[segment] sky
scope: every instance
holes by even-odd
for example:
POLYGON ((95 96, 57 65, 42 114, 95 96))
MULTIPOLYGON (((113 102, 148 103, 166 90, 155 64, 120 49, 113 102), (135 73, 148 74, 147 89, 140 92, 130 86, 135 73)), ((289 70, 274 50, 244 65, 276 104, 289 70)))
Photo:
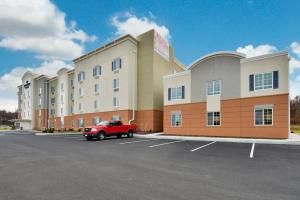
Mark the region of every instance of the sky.
POLYGON ((0 0, 0 109, 14 111, 17 107, 17 87, 21 82, 22 75, 28 70, 38 73, 53 75, 62 67, 73 68, 72 60, 116 38, 126 34, 138 35, 151 29, 155 29, 173 46, 176 57, 187 66, 198 58, 216 51, 237 51, 245 54, 250 57, 285 50, 289 52, 290 60, 290 93, 292 98, 300 93, 300 0, 204 0, 199 1, 183 0, 166 0, 162 1, 156 0, 151 1, 141 0, 106 0, 85 0, 0 0))

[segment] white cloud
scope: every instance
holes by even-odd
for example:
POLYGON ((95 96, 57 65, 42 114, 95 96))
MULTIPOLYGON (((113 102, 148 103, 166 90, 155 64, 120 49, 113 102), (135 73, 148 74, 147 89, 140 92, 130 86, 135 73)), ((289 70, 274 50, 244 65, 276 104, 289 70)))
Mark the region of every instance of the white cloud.
POLYGON ((296 77, 294 80, 290 80, 290 97, 293 98, 296 96, 299 96, 300 94, 300 76, 296 77))
POLYGON ((290 72, 291 74, 294 73, 294 72, 296 69, 300 69, 300 60, 297 59, 293 57, 291 57, 290 60, 290 72))
POLYGON ((21 84, 21 78, 25 72, 29 70, 34 72, 35 73, 40 74, 44 74, 52 76, 55 75, 58 70, 63 67, 72 68, 72 66, 60 60, 53 60, 51 61, 44 61, 40 66, 34 67, 16 67, 9 72, 5 74, 0 77, 0 110, 3 109, 11 111, 15 111, 17 107, 17 86, 21 84))
POLYGON ((48 59, 63 59, 68 60, 79 56, 83 53, 84 47, 84 43, 88 41, 92 41, 96 39, 96 37, 87 35, 84 31, 76 28, 76 22, 72 21, 68 23, 65 19, 65 14, 58 9, 53 3, 48 0, 28 0, 24 1, 16 0, 0 0, 0 47, 7 48, 13 50, 25 50, 33 52, 37 54, 39 58, 48 59))
POLYGON ((291 48, 293 53, 297 55, 299 58, 300 56, 300 43, 296 42, 293 42, 290 46, 291 48))
POLYGON ((266 44, 262 45, 260 45, 256 47, 255 47, 252 45, 248 45, 244 47, 238 47, 236 51, 241 53, 246 54, 246 57, 253 57, 262 55, 272 53, 277 51, 277 48, 274 46, 266 44))
POLYGON ((146 18, 148 17, 143 17, 139 18, 136 16, 128 12, 124 13, 113 16, 111 21, 113 26, 117 29, 116 31, 116 35, 119 36, 127 34, 131 34, 133 36, 137 36, 143 33, 152 29, 155 29, 162 37, 168 41, 172 38, 171 37, 169 30, 166 26, 162 25, 158 25, 155 21, 151 20, 154 19, 151 15, 150 17, 153 19, 146 18))

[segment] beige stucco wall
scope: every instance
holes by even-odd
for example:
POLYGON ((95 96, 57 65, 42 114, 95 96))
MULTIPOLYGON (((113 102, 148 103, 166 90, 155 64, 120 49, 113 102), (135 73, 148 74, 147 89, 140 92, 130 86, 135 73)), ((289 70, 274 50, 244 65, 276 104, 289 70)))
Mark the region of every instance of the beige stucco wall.
POLYGON ((173 48, 169 45, 169 60, 167 60, 157 53, 154 49, 154 30, 151 30, 137 37, 139 41, 138 54, 138 110, 163 110, 164 91, 163 82, 163 76, 174 73, 174 71, 179 72, 184 71, 184 69, 180 63, 174 61, 174 57, 173 48))
POLYGON ((164 88, 164 105, 171 105, 180 104, 191 103, 191 71, 189 70, 186 71, 170 75, 164 76, 163 82, 164 88), (168 98, 168 88, 177 87, 183 86, 184 85, 185 87, 185 97, 184 99, 174 100, 169 101, 168 98))
POLYGON ((287 52, 282 52, 280 53, 271 54, 269 55, 246 59, 241 60, 241 98, 247 97, 262 96, 270 95, 283 94, 289 93, 289 78, 288 80, 289 72, 289 60, 287 52), (253 74, 276 71, 277 69, 279 72, 279 89, 270 89, 253 91, 249 91, 249 74, 253 74))
POLYGON ((221 95, 213 95, 211 96, 207 96, 207 100, 206 107, 207 112, 213 112, 220 111, 220 99, 221 95))
POLYGON ((71 96, 72 92, 74 95, 74 89, 71 85, 71 80, 74 80, 75 81, 74 71, 70 72, 68 72, 68 87, 67 100, 68 102, 66 115, 70 116, 71 115, 72 115, 71 111, 71 107, 73 107, 74 110, 74 104, 75 98, 74 101, 72 101, 71 96))
MULTIPOLYGON (((136 42, 129 38, 122 40, 124 41, 119 42, 113 46, 97 53, 84 59, 80 60, 75 63, 74 84, 75 85, 74 96, 75 100, 74 105, 74 114, 79 114, 79 103, 82 103, 83 109, 83 113, 92 113, 97 111, 94 108, 94 100, 99 100, 99 107, 98 112, 104 112, 117 110, 113 106, 113 96, 119 97, 120 105, 118 109, 119 110, 133 109, 133 92, 137 92, 136 85, 136 58, 137 46, 136 42), (112 62, 116 58, 122 58, 122 67, 118 73, 114 73, 111 68, 112 62), (100 65, 102 69, 101 75, 97 78, 93 77, 93 69, 96 65, 100 65), (115 92, 113 89, 113 78, 119 78, 119 91, 115 92), (82 83, 78 82, 78 72, 85 71, 85 79, 82 83), (94 86, 97 82, 100 86, 100 91, 98 95, 95 95, 94 86), (79 88, 83 88, 84 92, 84 96, 79 98, 79 88)), ((136 101, 135 106, 136 108, 136 101)))
POLYGON ((51 116, 51 109, 54 109, 55 110, 55 114, 54 117, 59 116, 59 114, 57 108, 57 101, 59 101, 58 96, 58 86, 57 82, 58 84, 57 78, 49 80, 49 100, 48 98, 49 104, 48 103, 49 107, 49 110, 48 115, 51 116), (53 104, 51 104, 51 99, 54 98, 55 98, 55 103, 53 104), (54 87, 54 93, 51 92, 51 87, 54 87))
POLYGON ((34 79, 36 76, 37 75, 30 72, 26 72, 23 76, 22 78, 22 82, 23 88, 21 97, 22 101, 21 112, 22 119, 24 119, 31 120, 30 125, 30 129, 33 129, 34 125, 34 121, 35 111, 34 113, 35 105, 35 83, 34 79), (26 81, 30 82, 30 87, 27 89, 24 88, 24 83, 25 85, 26 81), (29 102, 29 107, 28 105, 29 102), (29 93, 29 97, 28 95, 29 93), (24 114, 25 112, 25 116, 24 114))

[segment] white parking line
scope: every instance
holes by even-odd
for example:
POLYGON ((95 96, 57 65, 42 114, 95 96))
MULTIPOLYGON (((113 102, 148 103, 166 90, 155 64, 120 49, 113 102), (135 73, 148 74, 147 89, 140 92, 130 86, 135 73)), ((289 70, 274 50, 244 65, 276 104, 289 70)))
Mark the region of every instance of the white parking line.
POLYGON ((148 140, 140 140, 127 142, 119 143, 120 144, 128 144, 133 143, 144 142, 149 141, 160 140, 158 139, 150 139, 148 140))
POLYGON ((186 140, 179 140, 177 141, 176 141, 164 143, 159 144, 150 146, 148 146, 152 148, 153 147, 161 146, 174 143, 183 142, 186 140))
POLYGON ((250 158, 253 158, 254 154, 255 143, 253 143, 252 146, 250 154, 250 158))
POLYGON ((191 150, 189 151, 193 152, 208 146, 217 142, 215 141, 204 145, 191 150))

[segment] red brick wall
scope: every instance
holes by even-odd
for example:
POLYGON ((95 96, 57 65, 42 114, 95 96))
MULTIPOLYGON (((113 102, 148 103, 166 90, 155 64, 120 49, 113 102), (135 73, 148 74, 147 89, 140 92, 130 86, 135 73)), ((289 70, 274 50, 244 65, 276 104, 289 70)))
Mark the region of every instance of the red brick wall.
POLYGON ((288 107, 289 105, 288 94, 281 95, 277 95, 260 97, 243 98, 241 99, 225 100, 221 101, 221 126, 207 126, 206 102, 164 106, 164 133, 174 135, 184 135, 207 136, 238 137, 272 138, 287 138, 289 130, 288 129, 289 125, 288 116, 288 107), (265 104, 273 104, 273 126, 254 126, 254 105, 263 105, 265 104), (171 111, 181 111, 182 115, 182 127, 171 127, 171 111))

